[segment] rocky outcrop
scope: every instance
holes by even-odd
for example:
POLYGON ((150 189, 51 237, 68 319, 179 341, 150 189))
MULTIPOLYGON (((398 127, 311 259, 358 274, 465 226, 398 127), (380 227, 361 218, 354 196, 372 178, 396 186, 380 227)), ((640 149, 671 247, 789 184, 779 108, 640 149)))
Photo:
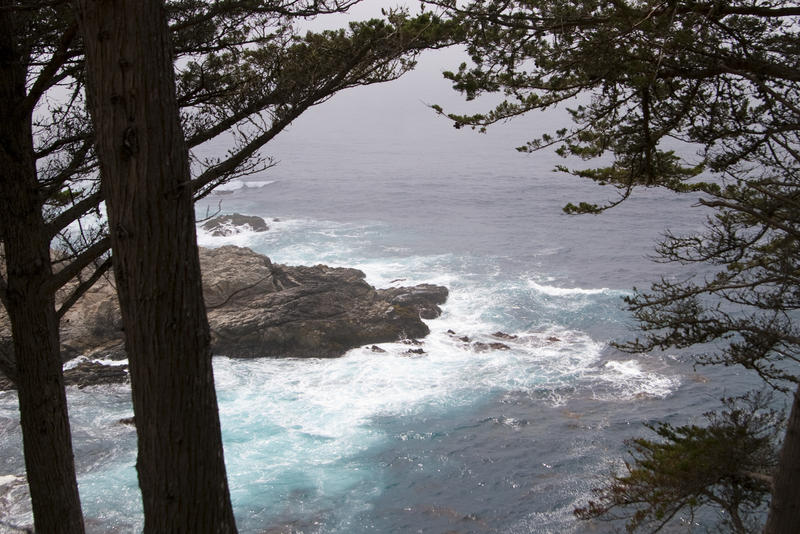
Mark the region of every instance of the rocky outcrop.
MULTIPOLYGON (((212 352, 233 357, 336 357, 355 347, 427 336, 429 329, 421 318, 430 319, 438 316, 448 294, 447 288, 428 284, 377 290, 366 282, 364 273, 356 269, 315 266, 289 266, 274 264, 266 257, 246 248, 227 246, 214 249, 200 249, 204 293, 212 339, 212 352)), ((61 327, 62 356, 67 360, 80 356, 107 359, 125 359, 121 316, 112 278, 99 281, 63 317, 61 327)), ((65 382, 81 387, 92 384, 122 382, 127 378, 127 366, 107 366, 86 360, 65 371, 65 382)), ((0 371, 8 366, 10 377, 13 367, 13 351, 10 343, 0 344, 0 371)), ((11 388, 11 383, 0 373, 0 390, 11 388)))
MULTIPOLYGON (((446 288, 427 284, 410 287, 376 290, 364 280, 364 273, 356 269, 315 266, 289 266, 274 264, 266 257, 246 248, 227 246, 221 248, 200 250, 204 289, 214 353, 234 357, 337 357, 354 347, 426 336, 430 332, 422 320, 437 317, 448 293, 446 288)), ((63 352, 68 359, 79 355, 116 359, 124 357, 121 318, 112 282, 104 280, 95 285, 63 318, 61 335, 63 352)))
POLYGON ((209 232, 214 236, 229 236, 247 230, 255 232, 263 232, 269 229, 265 221, 261 217, 255 216, 250 216, 234 213, 235 214, 222 215, 212 218, 202 224, 200 227, 209 232))
POLYGON ((437 307, 447 299, 447 288, 426 285, 388 290, 376 290, 364 281, 364 273, 356 269, 328 267, 324 265, 291 267, 271 263, 269 259, 248 249, 229 246, 201 251, 205 294, 212 334, 212 348, 215 353, 236 357, 271 356, 315 357, 336 357, 355 347, 413 337, 424 337, 430 332, 420 317, 433 318, 442 311, 437 307))

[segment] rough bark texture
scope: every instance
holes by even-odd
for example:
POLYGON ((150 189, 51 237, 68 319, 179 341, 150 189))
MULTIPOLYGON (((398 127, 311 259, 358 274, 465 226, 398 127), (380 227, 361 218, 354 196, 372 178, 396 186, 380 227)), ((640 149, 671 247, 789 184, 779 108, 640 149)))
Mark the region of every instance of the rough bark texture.
POLYGON ((0 185, 0 231, 5 251, 7 284, 4 301, 10 320, 17 362, 15 371, 17 384, 24 453, 36 531, 46 533, 80 533, 84 530, 76 478, 59 348, 58 329, 53 290, 47 286, 52 277, 49 250, 49 239, 41 214, 41 203, 33 152, 31 117, 22 104, 25 94, 25 61, 15 40, 15 15, 7 1, 0 1, 0 163, 2 181, 0 185))
POLYGON ((162 2, 155 0, 79 0, 78 4, 86 50, 88 87, 101 165, 101 178, 107 204, 117 285, 129 359, 133 400, 138 439, 137 466, 145 516, 145 532, 192 532, 225 533, 236 531, 228 490, 209 345, 209 331, 204 307, 196 241, 188 159, 176 105, 171 49, 162 2))
POLYGON ((800 385, 795 393, 777 469, 773 479, 773 493, 767 522, 764 530, 765 534, 792 534, 797 532, 800 528, 800 385))

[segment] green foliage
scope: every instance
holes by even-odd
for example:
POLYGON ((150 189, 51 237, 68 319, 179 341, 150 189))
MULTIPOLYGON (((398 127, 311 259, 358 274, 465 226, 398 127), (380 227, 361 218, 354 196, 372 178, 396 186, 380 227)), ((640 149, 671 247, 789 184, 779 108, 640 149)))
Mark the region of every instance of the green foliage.
MULTIPOLYGON (((481 128, 535 110, 544 110, 561 103, 572 104, 576 95, 591 95, 590 102, 569 109, 575 126, 532 140, 519 150, 532 151, 558 145, 558 154, 588 159, 609 155, 615 159, 611 166, 593 171, 600 177, 586 176, 626 188, 639 185, 667 187, 677 191, 687 191, 685 183, 706 168, 719 172, 740 161, 750 161, 752 155, 776 137, 797 130, 797 83, 800 78, 799 29, 795 22, 800 10, 793 2, 780 0, 761 7, 741 0, 726 3, 666 2, 651 0, 608 1, 602 0, 565 1, 541 0, 500 3, 489 0, 478 0, 460 6, 454 1, 427 2, 442 7, 464 25, 473 63, 444 74, 469 101, 485 93, 502 93, 507 99, 488 112, 469 115, 447 114, 456 127, 481 128), (662 146, 670 139, 698 144, 703 152, 698 163, 686 164, 662 146)), ((569 171, 585 177, 586 171, 569 171)))
POLYGON ((722 517, 722 525, 726 530, 737 533, 756 532, 763 505, 769 498, 771 474, 777 462, 777 445, 784 414, 769 409, 770 395, 756 393, 737 399, 723 399, 724 409, 719 413, 708 413, 706 426, 690 425, 678 426, 662 423, 648 426, 659 439, 637 438, 629 442, 630 460, 625 462, 624 471, 608 477, 602 486, 593 491, 596 499, 574 512, 580 519, 626 520, 627 532, 656 532, 672 522, 692 521, 699 512, 714 513, 722 517))

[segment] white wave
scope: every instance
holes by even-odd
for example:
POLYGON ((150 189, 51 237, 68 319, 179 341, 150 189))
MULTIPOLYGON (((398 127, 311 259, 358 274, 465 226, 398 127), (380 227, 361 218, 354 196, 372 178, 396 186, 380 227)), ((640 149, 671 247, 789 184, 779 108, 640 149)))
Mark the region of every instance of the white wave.
POLYGON ((367 282, 375 287, 380 288, 417 285, 424 283, 441 285, 451 288, 458 278, 454 273, 444 270, 441 266, 451 261, 451 257, 447 255, 430 255, 428 256, 415 256, 399 258, 379 259, 368 259, 352 262, 349 266, 359 269, 365 273, 367 282))
POLYGON ((599 378, 607 383, 614 393, 597 395, 598 397, 607 400, 627 400, 645 397, 664 398, 677 389, 680 384, 680 378, 676 376, 670 376, 651 371, 647 371, 642 368, 641 362, 634 360, 619 361, 614 360, 604 363, 603 372, 599 374, 599 378))
POLYGON ((119 366, 128 365, 128 359, 116 360, 101 358, 89 358, 85 356, 79 356, 64 363, 63 368, 65 371, 74 368, 85 361, 108 366, 119 366))
POLYGON ((243 180, 237 179, 220 185, 215 187, 215 191, 224 191, 228 192, 252 188, 259 188, 267 186, 277 182, 277 180, 243 180))
POLYGON ((540 284, 532 280, 528 280, 528 286, 538 292, 549 296, 560 297, 565 297, 581 295, 594 295, 607 293, 612 290, 608 288, 591 289, 579 288, 565 288, 540 284))
POLYGON ((224 236, 216 236, 198 225, 196 229, 198 245, 202 247, 215 248, 227 245, 232 245, 251 248, 267 233, 271 231, 263 232, 259 232, 253 231, 249 225, 238 227, 236 233, 224 236))

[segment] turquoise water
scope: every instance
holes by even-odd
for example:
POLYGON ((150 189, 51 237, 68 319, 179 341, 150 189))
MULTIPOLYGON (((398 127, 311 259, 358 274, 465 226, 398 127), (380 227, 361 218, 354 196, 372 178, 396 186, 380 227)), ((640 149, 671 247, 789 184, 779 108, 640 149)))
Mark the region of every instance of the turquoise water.
MULTIPOLYGON (((384 354, 358 348, 336 360, 233 359, 218 355, 214 362, 231 492, 240 532, 370 533, 441 532, 561 533, 610 531, 614 525, 577 523, 571 511, 588 498, 598 476, 619 464, 626 439, 645 432, 640 423, 664 419, 680 424, 697 421, 722 396, 743 390, 754 381, 738 369, 693 369, 683 353, 621 354, 609 343, 636 335, 620 299, 634 286, 685 273, 646 258, 667 226, 679 232, 698 228, 705 214, 690 207, 694 200, 650 190, 602 217, 568 217, 559 210, 567 201, 608 198, 615 194, 550 172, 556 160, 550 156, 525 157, 511 150, 538 126, 527 122, 485 137, 454 131, 445 123, 430 121, 410 78, 410 85, 392 85, 383 93, 351 91, 304 118, 271 147, 281 164, 267 173, 229 184, 230 194, 209 197, 197 213, 218 210, 264 216, 271 223, 269 232, 218 238, 199 233, 201 246, 246 245, 280 263, 358 267, 377 288, 426 282, 446 285, 451 292, 442 317, 428 322, 432 334, 423 341, 424 355, 409 357, 403 343, 383 344, 384 354), (497 330, 517 336, 506 351, 477 351, 447 332, 489 343, 497 330)), ((127 385, 68 390, 83 511, 92 532, 134 532, 141 528, 141 506, 135 475, 135 431, 117 421, 132 414, 127 385)), ((16 397, 10 391, 0 395, 0 520, 20 526, 32 522, 25 487, 16 397)))
MULTIPOLYGON (((627 334, 630 320, 619 304, 627 289, 608 287, 580 287, 507 254, 493 256, 441 251, 437 254, 413 254, 411 230, 384 223, 280 218, 266 234, 242 234, 228 239, 199 235, 204 246, 237 243, 270 255, 275 262, 344 264, 364 270, 370 283, 380 287, 428 282, 446 285, 452 291, 442 317, 428 322, 432 332, 424 341, 425 356, 408 357, 404 343, 384 344, 385 355, 359 348, 335 360, 237 360, 216 356, 215 367, 230 486, 241 532, 262 532, 274 527, 309 532, 581 532, 588 528, 572 519, 571 510, 588 497, 594 476, 610 468, 623 450, 622 440, 642 432, 639 422, 666 417, 685 422, 713 405, 715 392, 735 384, 736 376, 700 377, 676 355, 623 355, 608 346, 611 340, 627 334), (447 331, 489 343, 498 329, 518 337, 506 342, 512 350, 477 352, 447 331)), ((95 531, 135 532, 142 522, 135 473, 135 431, 116 422, 132 414, 127 386, 69 389, 84 511, 95 531)), ((4 475, 19 477, 22 467, 13 393, 0 394, 4 475)), ((18 525, 31 520, 23 494, 5 508, 6 518, 18 525)), ((255 194, 275 196, 272 183, 245 195, 251 203, 255 194)), ((541 264, 562 253, 545 251, 541 264)), ((235 206, 237 192, 226 201, 235 206)))

